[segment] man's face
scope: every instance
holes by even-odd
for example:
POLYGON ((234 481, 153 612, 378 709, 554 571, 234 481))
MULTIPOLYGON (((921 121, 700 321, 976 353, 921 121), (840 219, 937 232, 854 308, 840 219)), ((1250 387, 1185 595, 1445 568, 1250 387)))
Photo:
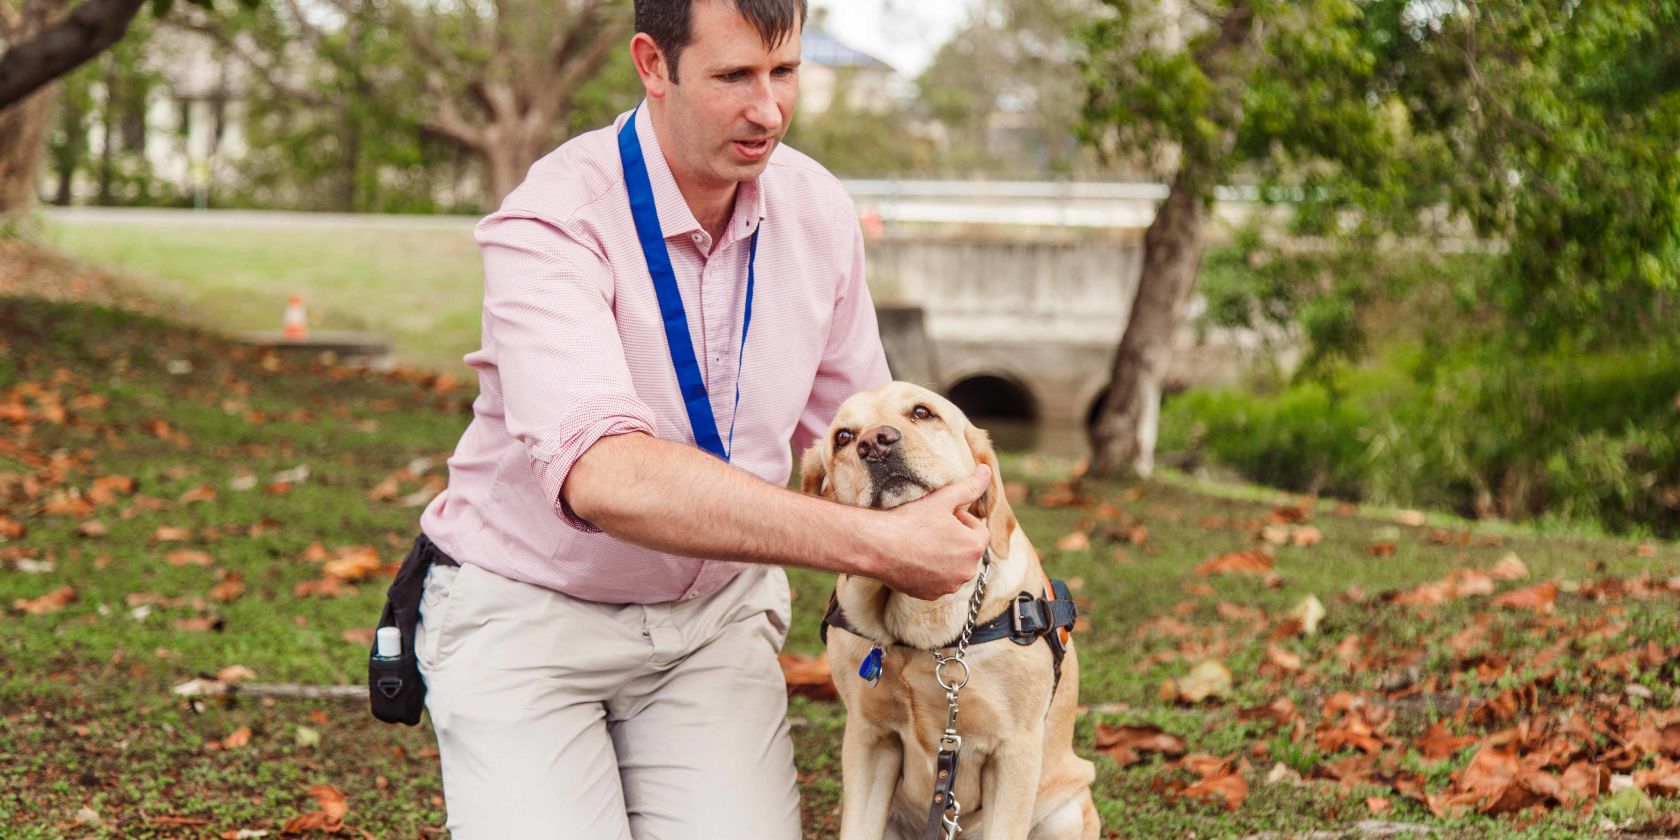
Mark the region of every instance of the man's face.
POLYGON ((731 0, 703 0, 695 3, 691 14, 692 42, 679 53, 678 84, 667 85, 665 100, 672 136, 666 152, 687 176, 715 186, 755 179, 764 170, 773 151, 787 131, 797 97, 801 48, 798 30, 790 33, 774 50, 766 47, 758 30, 736 10, 731 0))

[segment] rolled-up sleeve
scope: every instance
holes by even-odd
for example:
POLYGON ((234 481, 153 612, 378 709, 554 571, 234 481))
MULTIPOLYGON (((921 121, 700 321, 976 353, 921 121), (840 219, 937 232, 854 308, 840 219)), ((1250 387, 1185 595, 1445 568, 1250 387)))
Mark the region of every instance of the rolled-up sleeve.
POLYGON ((534 477, 558 516, 574 528, 591 533, 600 530, 571 511, 560 492, 573 464, 602 437, 635 432, 654 433, 653 412, 635 393, 613 312, 613 283, 610 271, 597 254, 546 220, 504 212, 489 216, 474 232, 485 262, 484 333, 500 376, 507 432, 526 447, 534 477))
MULTIPOLYGON (((878 387, 891 379, 879 334, 876 314, 865 276, 865 254, 861 231, 853 212, 838 223, 848 225, 850 232, 849 259, 842 261, 841 274, 837 281, 834 309, 827 340, 808 400, 796 430, 793 442, 796 451, 801 452, 826 432, 842 402, 856 393, 878 387)), ((853 205, 846 201, 844 207, 850 212, 853 205)))

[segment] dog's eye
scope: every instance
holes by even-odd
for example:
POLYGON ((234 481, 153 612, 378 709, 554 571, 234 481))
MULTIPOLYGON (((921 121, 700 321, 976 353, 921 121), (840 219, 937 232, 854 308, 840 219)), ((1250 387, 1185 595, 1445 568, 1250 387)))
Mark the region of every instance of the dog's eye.
POLYGON ((923 405, 916 405, 912 412, 912 416, 918 420, 926 420, 931 419, 935 416, 930 409, 923 405))
POLYGON ((836 449, 841 449, 848 445, 855 437, 854 433, 849 430, 843 429, 836 432, 834 436, 834 445, 836 449))

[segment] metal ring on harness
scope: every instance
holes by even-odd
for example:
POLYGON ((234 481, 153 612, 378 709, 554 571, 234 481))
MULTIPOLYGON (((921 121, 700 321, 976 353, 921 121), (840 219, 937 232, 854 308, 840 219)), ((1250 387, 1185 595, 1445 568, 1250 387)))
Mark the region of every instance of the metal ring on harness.
POLYGON ((955 657, 939 659, 936 668, 936 677, 941 687, 948 691, 956 691, 966 686, 970 676, 968 666, 963 659, 955 657), (946 679, 943 674, 943 669, 948 665, 956 665, 961 667, 961 676, 960 681, 953 682, 946 679))

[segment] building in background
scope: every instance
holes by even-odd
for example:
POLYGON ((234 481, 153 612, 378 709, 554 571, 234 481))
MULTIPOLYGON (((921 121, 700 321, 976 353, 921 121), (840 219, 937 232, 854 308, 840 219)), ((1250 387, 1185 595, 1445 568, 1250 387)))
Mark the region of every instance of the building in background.
POLYGON ((836 106, 836 96, 845 96, 844 104, 849 111, 884 114, 907 95, 908 86, 904 79, 887 63, 869 54, 846 45, 833 35, 822 29, 820 20, 815 20, 802 33, 799 111, 801 115, 814 116, 824 114, 836 106))

